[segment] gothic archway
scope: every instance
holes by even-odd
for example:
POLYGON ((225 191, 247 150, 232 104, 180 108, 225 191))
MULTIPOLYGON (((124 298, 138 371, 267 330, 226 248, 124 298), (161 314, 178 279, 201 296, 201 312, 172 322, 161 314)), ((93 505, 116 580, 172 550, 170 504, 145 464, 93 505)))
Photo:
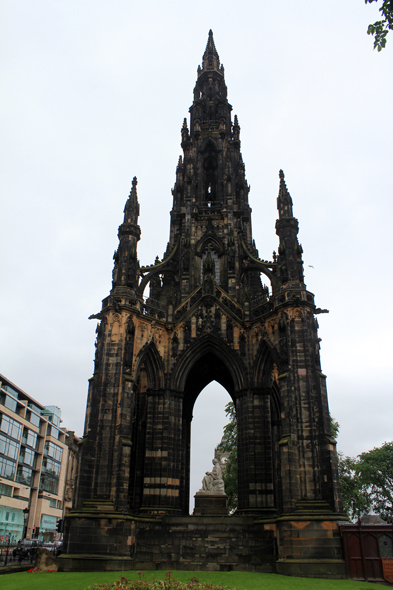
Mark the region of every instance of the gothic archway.
POLYGON ((182 437, 183 445, 185 449, 184 458, 184 466, 181 477, 181 496, 182 510, 184 514, 188 514, 189 508, 190 479, 191 429, 194 405, 199 395, 208 384, 215 381, 224 387, 224 388, 233 399, 235 388, 232 374, 222 356, 217 354, 212 345, 208 346, 206 341, 202 347, 195 347, 194 351, 195 355, 192 366, 189 358, 188 373, 184 383, 183 396, 182 437), (205 349, 203 353, 199 349, 201 348, 205 349))

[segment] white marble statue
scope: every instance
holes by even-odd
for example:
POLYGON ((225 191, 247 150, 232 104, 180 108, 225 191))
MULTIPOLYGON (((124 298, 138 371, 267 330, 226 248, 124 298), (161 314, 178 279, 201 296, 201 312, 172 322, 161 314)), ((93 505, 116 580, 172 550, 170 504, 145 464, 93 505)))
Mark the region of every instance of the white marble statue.
POLYGON ((212 462, 213 462, 213 468, 211 472, 207 472, 203 478, 202 483, 202 488, 198 491, 201 492, 219 494, 225 494, 224 482, 222 478, 222 471, 218 459, 214 458, 212 462))

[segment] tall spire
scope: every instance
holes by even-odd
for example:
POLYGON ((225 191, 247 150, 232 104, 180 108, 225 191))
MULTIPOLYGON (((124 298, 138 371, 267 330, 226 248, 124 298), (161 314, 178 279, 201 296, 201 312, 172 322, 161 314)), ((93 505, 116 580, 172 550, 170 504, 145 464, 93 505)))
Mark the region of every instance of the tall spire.
POLYGON ((223 74, 224 70, 223 66, 220 67, 220 61, 218 53, 216 49, 213 37, 213 33, 210 28, 209 32, 207 44, 203 55, 202 68, 198 68, 198 77, 204 72, 210 70, 214 70, 218 71, 223 74))
POLYGON ((279 237, 279 255, 278 259, 280 279, 282 283, 293 282, 298 282, 303 283, 304 279, 303 274, 302 248, 298 241, 297 235, 299 230, 298 220, 293 217, 293 206, 292 199, 286 185, 284 173, 281 169, 278 174, 280 179, 279 192, 277 200, 277 206, 279 218, 276 222, 276 232, 279 237))
POLYGON ((132 181, 132 185, 129 196, 126 202, 124 210, 124 224, 137 224, 139 215, 139 205, 137 195, 137 179, 135 175, 132 181))
POLYGON ((293 206, 292 199, 286 185, 284 172, 281 169, 279 172, 280 183, 279 188, 279 193, 277 201, 277 207, 279 214, 279 218, 286 217, 293 217, 293 213, 292 206, 293 206))
POLYGON ((137 179, 135 176, 132 181, 132 187, 124 208, 124 221, 119 227, 118 233, 119 241, 119 245, 117 250, 114 254, 114 267, 112 275, 113 279, 112 285, 113 289, 117 286, 126 286, 135 289, 138 284, 138 279, 139 263, 137 257, 137 242, 139 241, 141 232, 138 222, 139 212, 139 205, 137 195, 137 179))

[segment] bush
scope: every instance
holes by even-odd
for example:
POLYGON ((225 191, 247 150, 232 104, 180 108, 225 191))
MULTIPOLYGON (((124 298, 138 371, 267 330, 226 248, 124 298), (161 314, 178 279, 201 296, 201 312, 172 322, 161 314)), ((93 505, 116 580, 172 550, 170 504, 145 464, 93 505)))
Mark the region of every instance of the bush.
POLYGON ((160 581, 156 580, 145 581, 143 572, 138 572, 139 578, 136 580, 130 580, 123 576, 118 580, 113 583, 107 584, 96 584, 84 590, 231 590, 227 587, 222 585, 220 586, 216 586, 211 583, 201 583, 194 577, 185 583, 176 580, 171 576, 171 572, 167 572, 165 579, 160 581))

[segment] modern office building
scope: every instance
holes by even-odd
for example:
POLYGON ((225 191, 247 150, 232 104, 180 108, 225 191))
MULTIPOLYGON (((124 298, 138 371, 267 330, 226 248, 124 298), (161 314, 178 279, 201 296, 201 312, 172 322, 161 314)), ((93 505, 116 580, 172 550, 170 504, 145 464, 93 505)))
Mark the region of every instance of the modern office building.
POLYGON ((61 427, 61 410, 56 406, 44 406, 38 402, 2 375, 0 373, 0 543, 8 541, 16 542, 22 538, 37 538, 48 541, 58 538, 57 524, 71 508, 78 450, 77 444, 78 440, 73 433, 61 427))

